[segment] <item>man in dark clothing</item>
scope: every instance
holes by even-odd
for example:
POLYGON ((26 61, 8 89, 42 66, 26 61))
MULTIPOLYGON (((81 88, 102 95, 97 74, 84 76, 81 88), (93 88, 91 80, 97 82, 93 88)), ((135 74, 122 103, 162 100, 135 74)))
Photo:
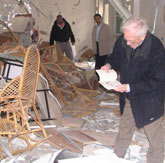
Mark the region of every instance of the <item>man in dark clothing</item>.
POLYGON ((68 22, 60 15, 58 15, 57 18, 57 20, 55 20, 54 24, 51 30, 50 39, 50 45, 53 45, 55 40, 56 42, 56 44, 60 46, 62 53, 64 53, 65 51, 66 56, 72 60, 73 60, 73 56, 72 51, 69 40, 70 38, 71 40, 72 45, 76 44, 75 43, 75 38, 71 28, 68 22))
POLYGON ((149 148, 147 156, 147 163, 163 163, 164 155, 164 138, 163 125, 164 103, 164 87, 165 83, 164 79, 165 67, 165 50, 160 40, 148 31, 148 27, 145 20, 135 17, 131 17, 123 24, 122 29, 123 34, 119 37, 115 44, 112 54, 107 58, 106 63, 101 69, 107 71, 110 69, 115 69, 116 71, 120 71, 120 80, 122 84, 114 89, 115 91, 120 92, 120 107, 122 116, 121 117, 119 129, 115 144, 115 153, 120 157, 124 157, 126 153, 127 149, 131 142, 132 137, 135 130, 135 126, 138 128, 144 128, 145 133, 147 137, 149 144, 149 148))

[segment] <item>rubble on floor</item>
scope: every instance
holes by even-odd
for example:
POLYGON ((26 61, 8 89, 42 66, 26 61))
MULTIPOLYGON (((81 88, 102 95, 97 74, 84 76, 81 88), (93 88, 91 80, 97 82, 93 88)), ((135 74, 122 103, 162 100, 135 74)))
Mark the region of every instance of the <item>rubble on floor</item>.
MULTIPOLYGON (((19 163, 23 162, 26 163, 37 163, 41 161, 51 163, 56 162, 63 163, 67 163, 71 162, 73 163, 78 161, 83 163, 91 161, 106 163, 111 161, 115 162, 127 162, 146 163, 146 155, 148 147, 148 143, 145 135, 143 130, 136 130, 133 136, 132 142, 128 149, 125 159, 120 159, 113 154, 115 140, 118 130, 119 122, 120 118, 119 105, 119 98, 118 94, 112 91, 108 91, 100 86, 98 89, 99 92, 97 96, 94 90, 90 91, 94 94, 88 101, 89 91, 82 92, 81 88, 75 88, 73 84, 69 84, 71 85, 74 92, 69 93, 65 90, 61 88, 61 92, 65 91, 64 92, 66 96, 67 102, 69 101, 68 97, 73 97, 69 95, 76 95, 81 96, 84 100, 73 101, 67 109, 72 108, 70 115, 66 112, 61 115, 60 109, 62 108, 58 101, 50 92, 46 92, 48 98, 48 103, 52 105, 50 114, 52 117, 47 116, 50 121, 43 121, 44 125, 47 126, 46 131, 50 138, 46 141, 34 148, 23 153, 14 156, 10 155, 10 151, 6 150, 9 157, 0 161, 3 163, 9 163, 14 162, 19 163), (97 107, 90 112, 91 106, 86 104, 90 104, 94 105, 95 103, 90 102, 97 102, 97 107), (74 109, 78 103, 80 105, 75 112, 74 109), (78 113, 80 116, 73 117, 74 113, 78 113), (57 103, 55 106, 55 102, 57 103)), ((45 109, 44 94, 42 98, 39 94, 40 101, 39 106, 45 109)), ((60 75, 61 69, 57 74, 61 77, 60 84, 64 77, 72 76, 64 73, 62 77, 60 75)), ((43 90, 43 85, 48 85, 46 81, 45 83, 39 87, 43 90)), ((92 68, 87 63, 87 69, 92 68)), ((48 113, 44 109, 45 113, 44 120, 47 114, 48 113)), ((14 144, 19 147, 18 141, 14 144)), ((41 137, 38 135, 34 135, 38 138, 41 137)), ((82 69, 83 64, 79 64, 82 69)), ((68 86, 68 82, 64 84, 68 86)), ((91 86, 93 89, 93 85, 88 85, 91 86)), ((54 92, 57 93, 55 89, 54 92)))
MULTIPOLYGON (((73 163, 77 161, 85 163, 85 162, 94 161, 96 162, 102 160, 101 162, 104 163, 112 162, 113 161, 122 163, 126 162, 145 163, 146 161, 146 155, 148 147, 148 143, 145 135, 143 130, 136 130, 133 136, 132 142, 127 152, 125 159, 121 159, 117 158, 113 152, 114 148, 114 144, 115 138, 117 134, 119 123, 119 114, 115 114, 118 110, 118 106, 113 104, 107 108, 98 108, 97 112, 87 116, 80 118, 75 118, 70 116, 64 115, 61 122, 61 126, 46 129, 48 135, 52 135, 51 136, 48 141, 45 142, 33 149, 22 154, 9 158, 1 161, 7 163, 14 160, 16 162, 32 162, 37 163, 44 160, 50 163, 54 161, 57 156, 60 158, 59 163, 73 163), (59 153, 67 150, 73 153, 69 156, 59 156, 59 153)), ((102 92, 98 98, 110 99, 105 101, 108 103, 118 103, 118 95, 112 92, 108 93, 104 93, 102 92)), ((100 91, 104 91, 101 87, 100 91)))

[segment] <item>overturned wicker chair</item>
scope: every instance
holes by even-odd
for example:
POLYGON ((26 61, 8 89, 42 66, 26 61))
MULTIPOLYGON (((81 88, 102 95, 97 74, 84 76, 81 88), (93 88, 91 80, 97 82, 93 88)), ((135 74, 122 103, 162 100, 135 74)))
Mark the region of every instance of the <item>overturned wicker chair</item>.
MULTIPOLYGON (((27 50, 25 56, 22 74, 9 82, 2 90, 0 93, 0 144, 3 137, 8 140, 8 148, 12 155, 16 154, 21 153, 29 149, 31 149, 42 142, 47 139, 47 135, 44 128, 41 120, 35 105, 35 101, 36 93, 38 78, 40 63, 40 56, 37 48, 35 45, 31 45, 27 50), (15 138, 19 138, 25 142, 26 146, 22 149, 14 149, 12 145, 12 140, 15 138), (38 141, 34 140, 30 137, 30 133, 34 133, 38 131, 42 131, 44 138, 39 139, 38 141), (33 125, 37 125, 37 129, 32 129, 29 122, 29 118, 33 120, 33 125)), ((0 152, 0 158, 8 157, 4 149, 1 145, 0 152)))

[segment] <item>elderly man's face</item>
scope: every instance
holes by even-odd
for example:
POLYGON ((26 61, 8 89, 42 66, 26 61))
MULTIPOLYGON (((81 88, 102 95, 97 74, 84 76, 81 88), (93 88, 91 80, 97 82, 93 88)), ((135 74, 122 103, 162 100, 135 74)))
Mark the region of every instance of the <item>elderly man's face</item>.
POLYGON ((145 38, 146 34, 144 34, 140 36, 136 36, 136 33, 138 32, 134 31, 125 30, 124 33, 124 38, 126 41, 128 46, 130 46, 132 48, 136 48, 145 38))

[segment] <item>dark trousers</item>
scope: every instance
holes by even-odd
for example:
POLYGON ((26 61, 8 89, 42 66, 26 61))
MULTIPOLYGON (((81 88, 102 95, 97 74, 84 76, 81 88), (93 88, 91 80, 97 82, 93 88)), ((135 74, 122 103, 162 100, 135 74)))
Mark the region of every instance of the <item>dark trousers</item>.
POLYGON ((99 46, 97 41, 96 43, 97 53, 95 55, 95 69, 99 69, 103 66, 108 55, 100 56, 99 53, 99 46))

